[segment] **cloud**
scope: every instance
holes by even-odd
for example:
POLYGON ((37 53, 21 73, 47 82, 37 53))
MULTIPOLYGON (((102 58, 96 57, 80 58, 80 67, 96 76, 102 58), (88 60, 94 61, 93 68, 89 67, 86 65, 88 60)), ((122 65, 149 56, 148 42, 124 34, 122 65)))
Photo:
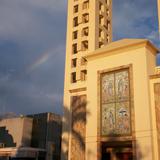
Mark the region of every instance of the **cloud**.
MULTIPOLYGON (((64 10, 66 8, 67 4, 67 0, 58 0, 60 1, 54 0, 46 0, 48 1, 44 0, 33 0, 35 1, 31 0, 27 0, 27 4, 33 7, 40 9, 48 10, 48 12, 52 12, 52 13, 56 11, 56 12, 60 12, 64 10)), ((26 3, 26 1, 24 0, 17 0, 18 2, 23 1, 20 3, 26 3)))
POLYGON ((1 0, 0 3, 0 92, 1 98, 0 102, 1 112, 13 112, 26 114, 51 111, 58 113, 62 113, 63 80, 65 50, 65 46, 66 6, 66 1, 64 0, 56 1, 58 0, 1 0))
MULTIPOLYGON (((67 0, 0 0, 0 97, 0 112, 13 112, 27 114, 50 111, 58 113, 62 113, 62 104, 64 75, 65 45, 67 0)), ((156 0, 113 0, 113 36, 114 40, 125 38, 148 38, 158 45, 157 39, 157 28, 158 30, 156 7, 156 0)))
POLYGON ((149 0, 142 0, 140 1, 136 0, 130 1, 132 0, 122 0, 120 1, 117 0, 113 1, 113 33, 114 39, 129 38, 148 38, 151 33, 159 31, 158 30, 157 18, 156 5, 156 0, 152 0, 152 2, 149 0))
POLYGON ((64 50, 61 45, 60 50, 58 46, 56 54, 53 53, 54 56, 49 57, 51 59, 37 67, 31 72, 16 73, 16 70, 8 70, 8 72, 4 73, 0 72, 0 95, 1 97, 0 102, 1 110, 0 112, 15 112, 19 114, 28 114, 40 112, 51 112, 62 113, 62 108, 63 76, 63 67, 64 69, 63 62, 60 63, 60 59, 64 51, 62 52, 60 51, 64 50), (61 69, 58 64, 62 65, 61 69), (56 71, 58 70, 59 72, 56 71))
MULTIPOLYGON (((66 1, 64 0, 56 1, 58 0, 15 0, 9 1, 11 0, 1 0, 0 3, 0 39, 3 40, 11 40, 17 43, 29 43, 34 45, 35 44, 40 45, 38 44, 42 42, 46 42, 50 43, 53 38, 58 37, 59 39, 57 32, 55 31, 60 29, 58 28, 63 28, 64 30, 65 22, 65 17, 67 16, 64 16, 66 12, 66 1)), ((51 42, 54 43, 54 41, 51 42)))
MULTIPOLYGON (((153 1, 147 0, 120 0, 122 1, 117 0, 113 0, 113 38, 114 40, 118 40, 124 38, 143 38, 148 39, 157 46, 160 47, 160 42, 159 44, 160 39, 158 35, 158 27, 157 8, 157 0, 151 0, 153 1)), ((158 54, 157 59, 157 64, 160 64, 160 57, 158 54)))

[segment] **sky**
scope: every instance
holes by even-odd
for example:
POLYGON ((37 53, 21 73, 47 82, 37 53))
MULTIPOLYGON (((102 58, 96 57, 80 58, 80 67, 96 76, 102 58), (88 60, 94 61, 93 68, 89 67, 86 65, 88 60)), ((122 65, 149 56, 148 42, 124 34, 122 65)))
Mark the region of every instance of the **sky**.
MULTIPOLYGON (((63 96, 65 53, 67 6, 67 0, 0 0, 0 114, 11 112, 18 114, 30 114, 46 112, 54 112, 62 115, 63 107, 63 96)), ((160 47, 160 43, 158 40, 158 24, 157 15, 156 0, 113 0, 113 40, 118 40, 124 38, 146 38, 151 40, 155 44, 160 47)), ((160 57, 157 57, 157 63, 160 63, 160 57)))

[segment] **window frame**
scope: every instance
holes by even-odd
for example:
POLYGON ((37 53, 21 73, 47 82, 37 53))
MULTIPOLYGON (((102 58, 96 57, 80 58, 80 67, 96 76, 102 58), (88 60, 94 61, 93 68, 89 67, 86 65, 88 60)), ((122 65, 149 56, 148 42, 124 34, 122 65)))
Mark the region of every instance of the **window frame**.
POLYGON ((134 117, 133 98, 133 89, 132 91, 133 86, 132 73, 133 73, 132 68, 132 64, 123 66, 117 67, 113 68, 115 69, 110 69, 99 71, 98 72, 98 87, 99 85, 98 94, 99 96, 98 101, 99 105, 98 110, 98 125, 97 134, 101 137, 102 141, 103 139, 105 140, 112 137, 118 139, 123 139, 124 137, 130 139, 135 136, 133 132, 134 132, 135 128, 134 126, 135 122, 134 119, 133 115, 134 117), (102 134, 102 103, 102 97, 101 93, 102 86, 101 82, 102 76, 103 75, 107 73, 123 71, 124 70, 128 70, 129 89, 129 99, 130 119, 130 133, 128 134, 114 134, 106 135, 102 134))

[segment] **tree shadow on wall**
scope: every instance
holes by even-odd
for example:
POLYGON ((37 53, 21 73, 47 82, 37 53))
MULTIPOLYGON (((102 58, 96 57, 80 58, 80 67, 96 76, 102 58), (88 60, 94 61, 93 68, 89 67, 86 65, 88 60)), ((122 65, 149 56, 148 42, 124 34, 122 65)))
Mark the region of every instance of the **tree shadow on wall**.
POLYGON ((16 143, 14 143, 14 140, 11 134, 9 134, 8 129, 7 131, 6 127, 0 127, 0 143, 5 145, 3 146, 6 147, 16 147, 16 143))
POLYGON ((69 147, 69 141, 68 141, 70 134, 71 136, 71 152, 73 157, 70 159, 74 159, 76 158, 76 160, 81 159, 83 160, 83 154, 85 151, 85 137, 87 118, 90 114, 86 107, 87 105, 86 96, 73 96, 71 100, 71 107, 65 106, 64 108, 63 127, 63 135, 67 133, 67 137, 62 137, 62 143, 61 156, 61 160, 67 160, 68 158, 68 149, 64 150, 63 151, 63 146, 69 147), (77 156, 79 157, 75 157, 76 156, 77 156))
MULTIPOLYGON (((70 159, 73 160, 82 160, 84 159, 83 156, 82 156, 86 149, 85 148, 85 136, 83 133, 85 130, 86 129, 82 127, 85 126, 87 122, 87 117, 90 116, 90 112, 86 109, 87 103, 87 101, 83 98, 77 97, 76 96, 72 98, 71 103, 71 107, 65 106, 64 109, 63 125, 63 135, 66 134, 66 136, 62 138, 61 160, 68 160, 68 151, 69 145, 74 146, 72 147, 74 148, 70 147, 71 156, 70 159), (63 146, 65 146, 68 148, 65 150, 63 150, 63 146), (68 139, 71 138, 71 140, 70 145, 68 139), (80 155, 78 156, 76 158, 76 155, 80 155)), ((136 153, 133 154, 131 159, 134 160, 141 160, 145 158, 149 155, 149 148, 145 148, 146 152, 144 154, 144 148, 142 153, 142 149, 138 143, 138 142, 135 143, 136 147, 136 153)), ((110 138, 108 138, 107 142, 110 142, 110 147, 114 147, 116 146, 115 144, 119 143, 118 138, 114 137, 110 138)), ((126 144, 122 144, 129 148, 129 147, 134 148, 133 144, 129 144, 127 141, 126 144)), ((122 146, 120 146, 115 149, 120 153, 121 152, 123 152, 122 146)), ((87 155, 91 157, 93 157, 93 153, 89 151, 87 151, 87 155)), ((102 160, 102 157, 99 159, 102 160)))

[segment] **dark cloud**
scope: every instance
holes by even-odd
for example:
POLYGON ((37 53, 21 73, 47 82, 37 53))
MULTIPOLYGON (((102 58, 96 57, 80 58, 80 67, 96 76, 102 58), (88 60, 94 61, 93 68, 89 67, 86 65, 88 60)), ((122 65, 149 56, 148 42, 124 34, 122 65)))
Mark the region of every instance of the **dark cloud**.
MULTIPOLYGON (((67 0, 1 0, 0 3, 0 112, 15 112, 19 114, 27 114, 52 111, 58 113, 62 113, 62 105, 64 70, 65 48, 66 20, 66 16, 67 0)), ((113 34, 114 40, 125 38, 148 38, 158 45, 157 25, 156 0, 113 0, 113 34)))
POLYGON ((153 32, 157 32, 158 33, 157 14, 156 4, 157 0, 151 0, 153 1, 147 0, 123 0, 119 1, 117 0, 113 0, 113 30, 114 38, 117 39, 126 37, 135 38, 148 38, 153 32))
POLYGON ((14 1, 6 0, 0 0, 0 23, 1 21, 0 30, 0 77, 0 112, 15 112, 19 114, 26 114, 51 111, 53 112, 62 113, 62 102, 64 71, 65 43, 66 10, 66 1, 46 0, 12 0, 14 1))

